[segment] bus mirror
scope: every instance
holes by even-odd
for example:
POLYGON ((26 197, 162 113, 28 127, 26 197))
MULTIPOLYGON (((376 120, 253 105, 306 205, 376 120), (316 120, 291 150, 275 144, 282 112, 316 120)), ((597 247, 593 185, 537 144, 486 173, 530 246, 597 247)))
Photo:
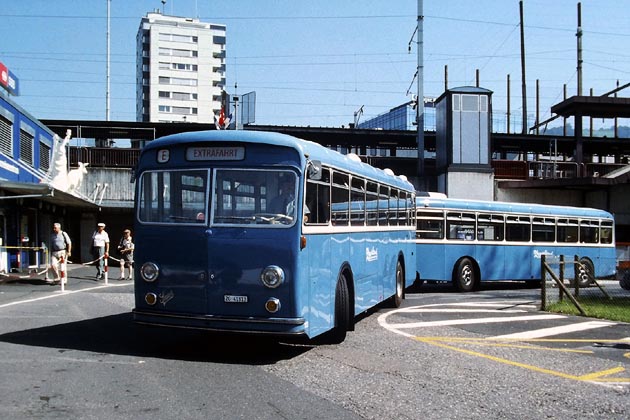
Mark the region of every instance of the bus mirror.
POLYGON ((321 161, 315 160, 313 160, 308 162, 308 177, 309 179, 317 181, 317 180, 321 180, 322 176, 322 168, 321 161))

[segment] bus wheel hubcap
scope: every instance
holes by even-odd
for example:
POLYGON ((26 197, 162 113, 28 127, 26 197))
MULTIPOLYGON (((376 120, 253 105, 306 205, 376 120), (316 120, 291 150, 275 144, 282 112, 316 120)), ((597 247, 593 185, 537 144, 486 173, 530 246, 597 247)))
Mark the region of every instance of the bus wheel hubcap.
POLYGON ((468 266, 463 267, 461 275, 462 279, 466 285, 469 285, 471 283, 472 279, 472 271, 470 267, 471 266, 466 265, 468 266))

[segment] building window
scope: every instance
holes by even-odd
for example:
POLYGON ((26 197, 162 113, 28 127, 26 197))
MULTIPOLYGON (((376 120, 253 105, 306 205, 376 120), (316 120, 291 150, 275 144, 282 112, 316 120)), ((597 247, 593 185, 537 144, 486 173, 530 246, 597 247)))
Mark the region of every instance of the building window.
POLYGON ((461 110, 465 112, 478 112, 479 110, 479 96, 477 95, 468 95, 464 94, 463 93, 462 98, 461 110))
POLYGON ((191 53, 189 50, 177 49, 173 49, 172 52, 172 56, 181 57, 190 57, 191 53))
POLYGON ((183 49, 159 48, 159 55, 162 56, 186 57, 197 57, 199 52, 183 49))
POLYGON ((170 84, 174 85, 193 86, 197 86, 197 81, 196 79, 182 78, 170 78, 170 84))
POLYGON ((159 97, 162 98, 169 98, 171 97, 171 93, 166 91, 159 91, 159 97))
POLYGON ((177 100, 186 101, 191 99, 191 95, 190 93, 182 92, 173 92, 172 97, 172 99, 177 100))
POLYGON ((158 110, 159 108, 159 112, 170 113, 171 111, 171 107, 169 106, 163 105, 159 105, 158 110))
POLYGON ((159 40, 162 41, 183 42, 190 43, 197 42, 197 37, 194 36, 177 34, 160 33, 159 36, 159 40))
POLYGON ((49 169, 50 165, 50 153, 51 149, 48 145, 41 141, 40 140, 39 147, 39 154, 40 166, 39 164, 40 169, 47 171, 49 169))
POLYGON ((12 137, 12 122, 0 115, 0 152, 13 158, 12 137))
POLYGON ((191 114, 191 111, 189 107, 178 107, 174 106, 173 108, 172 106, 172 113, 175 114, 183 115, 187 115, 191 114))
POLYGON ((34 138, 35 137, 23 130, 20 130, 20 160, 33 166, 33 148, 34 138))

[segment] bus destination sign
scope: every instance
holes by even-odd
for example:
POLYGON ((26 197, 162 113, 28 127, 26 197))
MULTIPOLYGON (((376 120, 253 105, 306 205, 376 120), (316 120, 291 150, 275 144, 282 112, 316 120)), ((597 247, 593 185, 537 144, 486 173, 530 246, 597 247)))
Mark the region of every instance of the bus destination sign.
POLYGON ((244 147, 189 147, 186 151, 186 159, 190 161, 206 161, 229 160, 243 160, 245 156, 245 151, 244 147))

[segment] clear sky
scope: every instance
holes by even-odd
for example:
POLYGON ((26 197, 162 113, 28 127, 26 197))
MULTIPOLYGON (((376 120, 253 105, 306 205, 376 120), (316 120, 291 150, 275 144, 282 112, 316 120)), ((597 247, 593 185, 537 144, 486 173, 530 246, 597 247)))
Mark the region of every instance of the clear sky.
MULTIPOLYGON (((164 6, 160 0, 111 0, 111 120, 135 121, 135 39, 141 17, 148 12, 164 7, 165 14, 199 18, 203 21, 227 25, 227 90, 233 94, 236 82, 239 94, 257 91, 256 124, 341 127, 353 121, 353 113, 364 105, 363 119, 373 117, 409 100, 418 87, 412 82, 417 62, 415 38, 407 50, 416 26, 418 0, 308 0, 167 0, 164 6)), ((39 119, 105 120, 106 52, 106 0, 2 0, 0 11, 0 60, 19 78, 21 95, 16 101, 39 119)), ((480 86, 492 90, 495 119, 507 109, 507 74, 511 75, 511 111, 521 113, 521 80, 519 12, 518 0, 424 0, 424 95, 435 98, 444 92, 444 67, 448 66, 448 87, 474 85, 476 69, 480 71, 480 86)), ((577 93, 576 53, 577 2, 572 0, 524 0, 528 113, 534 115, 536 79, 540 81, 541 120, 550 116, 550 106, 562 100, 564 83, 570 96, 577 93)), ((630 81, 630 6, 623 0, 582 0, 583 56, 583 92, 587 95, 592 87, 596 96, 630 81)), ((629 88, 619 96, 630 96, 629 88)))

